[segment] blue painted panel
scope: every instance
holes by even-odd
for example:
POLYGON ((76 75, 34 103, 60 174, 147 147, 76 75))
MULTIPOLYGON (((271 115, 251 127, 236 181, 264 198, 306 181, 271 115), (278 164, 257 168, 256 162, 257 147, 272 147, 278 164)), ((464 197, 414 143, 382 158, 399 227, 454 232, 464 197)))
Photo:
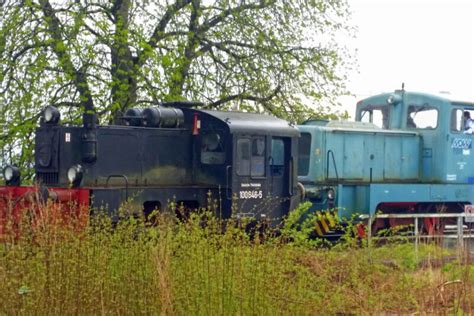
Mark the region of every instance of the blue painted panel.
POLYGON ((399 137, 395 137, 388 136, 385 137, 384 152, 384 166, 385 164, 384 173, 384 179, 401 179, 401 158, 402 154, 401 149, 401 140, 399 137))
POLYGON ((345 185, 339 184, 337 191, 338 197, 337 201, 338 209, 338 213, 341 218, 350 218, 352 214, 368 214, 369 206, 369 185, 345 185))
POLYGON ((401 179, 419 179, 420 175, 420 168, 419 168, 421 160, 420 158, 421 146, 421 142, 419 137, 406 137, 401 139, 402 143, 401 172, 401 179))
MULTIPOLYGON (((345 134, 344 140, 343 163, 342 165, 343 169, 343 179, 362 180, 364 177, 364 139, 363 135, 354 133, 352 134, 345 134)), ((340 133, 338 136, 341 137, 340 133)))

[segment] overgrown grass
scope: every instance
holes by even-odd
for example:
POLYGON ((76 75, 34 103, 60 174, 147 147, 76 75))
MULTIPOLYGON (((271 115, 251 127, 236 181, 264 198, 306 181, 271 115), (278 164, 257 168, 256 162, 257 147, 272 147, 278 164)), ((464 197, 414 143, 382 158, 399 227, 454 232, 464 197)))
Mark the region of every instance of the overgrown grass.
POLYGON ((423 246, 415 256, 413 245, 405 243, 389 244, 382 247, 367 248, 347 238, 345 243, 329 248, 307 240, 288 222, 277 237, 263 233, 250 236, 241 228, 242 224, 231 221, 223 222, 204 212, 192 214, 187 222, 176 221, 172 216, 160 215, 152 227, 140 218, 129 216, 114 226, 107 217, 93 217, 81 232, 61 223, 22 230, 22 234, 0 244, 0 314, 114 314, 211 315, 256 314, 267 315, 284 314, 293 315, 411 313, 449 313, 468 314, 474 312, 474 266, 455 261, 443 262, 440 249, 435 246, 423 246), (433 259, 438 260, 436 266, 428 263, 433 259))

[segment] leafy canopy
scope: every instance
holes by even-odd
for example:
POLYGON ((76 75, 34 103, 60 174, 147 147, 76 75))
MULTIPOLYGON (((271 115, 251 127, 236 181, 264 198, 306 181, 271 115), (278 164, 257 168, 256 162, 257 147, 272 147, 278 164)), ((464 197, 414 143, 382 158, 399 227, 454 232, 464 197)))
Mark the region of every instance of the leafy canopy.
POLYGON ((30 161, 32 152, 32 135, 42 108, 47 105, 53 105, 61 109, 64 121, 77 122, 84 111, 93 111, 99 114, 102 121, 117 120, 126 109, 173 100, 194 100, 204 102, 206 108, 231 109, 266 112, 294 121, 300 121, 312 116, 329 115, 329 107, 314 108, 307 104, 314 102, 335 103, 335 98, 345 92, 344 73, 352 65, 345 49, 336 43, 335 36, 339 31, 350 32, 348 7, 344 0, 179 0, 73 0, 56 1, 44 0, 5 0, 0 3, 0 95, 3 157, 22 165, 30 161))

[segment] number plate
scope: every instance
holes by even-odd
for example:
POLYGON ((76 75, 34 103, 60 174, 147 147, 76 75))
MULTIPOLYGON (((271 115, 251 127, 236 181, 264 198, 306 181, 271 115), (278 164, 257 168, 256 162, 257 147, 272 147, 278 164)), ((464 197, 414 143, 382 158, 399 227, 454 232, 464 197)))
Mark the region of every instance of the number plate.
POLYGON ((242 199, 261 199, 263 196, 263 192, 260 190, 241 190, 243 191, 239 191, 239 198, 242 199))

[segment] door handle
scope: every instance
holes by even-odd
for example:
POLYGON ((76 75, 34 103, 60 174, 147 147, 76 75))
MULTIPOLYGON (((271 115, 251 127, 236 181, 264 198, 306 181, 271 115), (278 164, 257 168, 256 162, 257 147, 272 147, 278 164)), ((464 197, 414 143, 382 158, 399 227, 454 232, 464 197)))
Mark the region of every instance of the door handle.
POLYGON ((293 182, 294 168, 294 162, 293 157, 290 157, 289 164, 289 179, 288 184, 289 182, 288 192, 290 196, 292 196, 294 192, 293 193, 293 188, 294 180, 293 182))

